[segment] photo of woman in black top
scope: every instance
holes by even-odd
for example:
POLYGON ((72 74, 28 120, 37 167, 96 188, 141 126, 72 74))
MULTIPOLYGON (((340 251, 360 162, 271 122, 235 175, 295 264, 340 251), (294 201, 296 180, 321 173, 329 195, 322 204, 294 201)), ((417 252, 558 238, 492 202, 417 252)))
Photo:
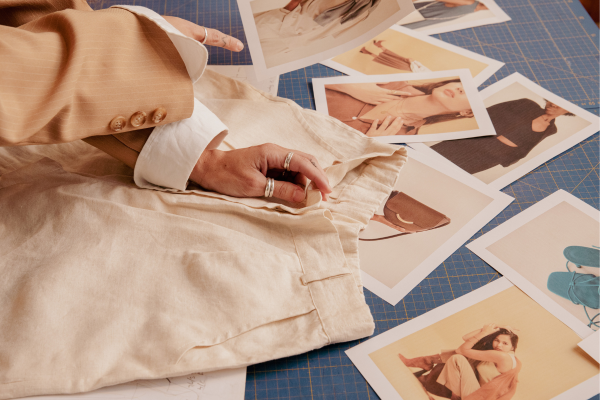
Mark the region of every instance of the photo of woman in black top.
POLYGON ((497 104, 487 108, 489 114, 498 136, 492 136, 446 141, 435 144, 431 148, 464 170, 472 174, 487 170, 498 165, 508 167, 524 158, 540 143, 548 137, 557 133, 555 118, 565 115, 572 116, 575 115, 549 101, 545 101, 545 107, 541 107, 537 102, 526 98, 522 98, 497 104))

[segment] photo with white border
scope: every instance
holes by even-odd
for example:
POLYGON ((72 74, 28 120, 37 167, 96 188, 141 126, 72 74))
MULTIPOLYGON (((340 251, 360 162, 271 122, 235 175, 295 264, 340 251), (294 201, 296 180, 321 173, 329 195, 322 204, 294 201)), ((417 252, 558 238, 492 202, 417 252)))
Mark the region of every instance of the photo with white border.
POLYGON ((316 110, 339 120, 365 134, 385 143, 406 143, 425 142, 495 135, 495 131, 483 102, 480 97, 475 83, 468 69, 454 70, 424 73, 316 78, 312 80, 316 110), (377 130, 371 129, 376 120, 377 130), (401 121, 402 125, 394 125, 401 121))
MULTIPOLYGON (((507 372, 495 373, 501 382, 496 381, 491 388, 499 388, 500 395, 504 392, 511 400, 551 399, 558 400, 586 400, 597 394, 600 382, 597 363, 576 347, 580 339, 576 334, 507 280, 501 278, 368 340, 346 351, 347 355, 382 400, 443 400, 447 398, 430 392, 440 380, 428 376, 433 373, 446 374, 442 369, 456 370, 455 366, 462 364, 464 356, 449 358, 458 353, 470 354, 469 347, 479 347, 480 342, 468 341, 490 324, 500 335, 509 336, 511 345, 514 335, 500 329, 508 329, 518 337, 517 348, 512 351, 517 370, 513 371, 509 364, 507 372), (420 363, 429 370, 414 366, 420 363), (515 391, 514 382, 518 375, 518 381, 515 391), (506 386, 506 380, 513 383, 506 386)), ((468 363, 455 381, 469 383, 469 375, 475 373, 468 363)), ((470 381, 473 390, 479 387, 485 392, 493 380, 482 384, 470 381)), ((494 349, 488 342, 477 357, 494 349)), ((481 393, 476 393, 473 398, 496 399, 500 396, 478 397, 481 393)), ((494 369, 495 363, 487 363, 487 373, 494 369)), ((469 396, 464 393, 462 399, 468 400, 469 396)))
POLYGON ((428 156, 407 147, 409 157, 389 198, 382 203, 364 230, 359 233, 359 249, 362 280, 364 287, 394 306, 455 251, 513 201, 512 197, 492 189, 465 173, 445 168, 439 157, 428 156))
MULTIPOLYGON (((468 248, 573 330, 583 339, 594 332, 588 325, 591 318, 598 313, 600 270, 599 260, 600 252, 595 246, 600 246, 600 214, 598 210, 565 191, 559 190, 468 244, 468 248), (574 262, 581 263, 579 268, 574 262), (586 310, 582 304, 587 304, 586 310)), ((600 325, 600 318, 596 317, 597 324, 600 325)))
POLYGON ((253 64, 256 71, 257 79, 263 80, 270 76, 279 75, 311 65, 327 59, 351 49, 382 32, 413 11, 414 7, 411 0, 372 0, 365 2, 346 1, 341 4, 332 4, 319 0, 237 0, 239 10, 253 64))
POLYGON ((410 29, 413 29, 428 35, 450 32, 470 28, 510 21, 512 19, 492 0, 470 0, 470 4, 460 5, 454 5, 457 1, 447 0, 422 0, 414 3, 416 10, 409 15, 398 22, 398 24, 410 29), (452 5, 446 8, 446 4, 452 5))
POLYGON ((398 25, 394 25, 374 38, 351 50, 323 62, 321 64, 351 76, 392 74, 437 71, 466 68, 470 70, 476 85, 482 84, 504 65, 504 63, 437 39, 424 34, 398 25))
POLYGON ((434 150, 448 159, 451 165, 460 167, 494 188, 501 189, 525 175, 539 166, 589 137, 600 130, 600 118, 580 107, 563 99, 541 87, 517 72, 480 91, 480 95, 494 124, 497 136, 491 140, 471 140, 436 143, 431 142, 426 145, 415 145, 421 151, 426 152, 434 150), (537 119, 542 124, 545 117, 546 125, 534 131, 533 125, 537 119))
POLYGON ((596 331, 596 332, 589 336, 577 345, 593 358, 596 362, 600 363, 600 331, 596 331))

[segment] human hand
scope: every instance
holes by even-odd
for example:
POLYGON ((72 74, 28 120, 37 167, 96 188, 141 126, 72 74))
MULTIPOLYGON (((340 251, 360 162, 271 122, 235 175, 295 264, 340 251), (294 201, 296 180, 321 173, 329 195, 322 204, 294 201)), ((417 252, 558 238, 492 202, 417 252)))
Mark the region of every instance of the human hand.
POLYGON ((350 84, 328 85, 329 88, 345 93, 359 100, 368 104, 378 105, 384 103, 395 100, 399 100, 402 95, 410 97, 411 93, 403 91, 386 89, 382 88, 375 83, 363 83, 361 84, 350 84))
POLYGON ((297 203, 303 201, 305 197, 305 188, 309 179, 313 182, 321 192, 323 199, 327 201, 327 196, 332 190, 327 177, 314 156, 299 151, 287 149, 274 144, 265 144, 256 146, 229 151, 211 150, 205 150, 193 169, 190 179, 206 189, 236 197, 264 197, 268 177, 276 178, 273 196, 280 199, 297 203), (283 169, 286 157, 289 152, 295 153, 291 159, 288 172, 283 169))
POLYGON ((384 120, 382 124, 378 128, 377 125, 379 121, 378 119, 374 120, 370 128, 366 134, 368 137, 387 136, 391 136, 395 135, 399 132, 402 127, 403 123, 403 119, 401 117, 397 117, 392 121, 392 117, 388 115, 384 120))
POLYGON ((229 50, 237 52, 243 50, 244 46, 242 42, 215 29, 205 28, 189 21, 177 17, 169 16, 162 16, 168 22, 185 35, 200 42, 204 41, 205 37, 205 33, 208 33, 208 38, 205 43, 207 45, 222 47, 229 50))
POLYGON ((484 325, 481 331, 481 335, 486 336, 492 334, 496 332, 500 329, 496 324, 487 324, 485 325, 484 325))

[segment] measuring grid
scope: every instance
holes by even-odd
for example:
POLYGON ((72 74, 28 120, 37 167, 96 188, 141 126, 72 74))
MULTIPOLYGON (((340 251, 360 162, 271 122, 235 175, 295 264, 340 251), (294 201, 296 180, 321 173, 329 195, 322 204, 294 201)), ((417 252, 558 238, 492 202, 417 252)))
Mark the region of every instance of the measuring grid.
MULTIPOLYGON (((495 0, 513 21, 432 36, 507 64, 482 85, 481 89, 517 71, 550 91, 598 115, 599 99, 599 70, 598 29, 578 0, 495 0)), ((304 354, 248 367, 245 399, 250 400, 277 399, 317 399, 370 400, 378 397, 343 352, 361 341, 327 347, 304 354)), ((559 189, 567 191, 598 209, 599 205, 599 138, 595 135, 549 161, 502 190, 516 200, 470 240, 490 230, 559 189)), ((365 289, 365 295, 376 322, 375 335, 383 332, 497 279, 500 275, 464 246, 459 249, 394 307, 365 289)), ((221 31, 246 42, 236 0, 100 0, 93 5, 97 10, 119 4, 144 5, 163 15, 177 16, 221 31)), ((304 107, 314 109, 311 82, 312 78, 345 75, 318 64, 280 76, 279 96, 291 99, 304 107)), ((247 65, 252 63, 247 47, 239 54, 219 48, 209 47, 211 65, 247 65)))

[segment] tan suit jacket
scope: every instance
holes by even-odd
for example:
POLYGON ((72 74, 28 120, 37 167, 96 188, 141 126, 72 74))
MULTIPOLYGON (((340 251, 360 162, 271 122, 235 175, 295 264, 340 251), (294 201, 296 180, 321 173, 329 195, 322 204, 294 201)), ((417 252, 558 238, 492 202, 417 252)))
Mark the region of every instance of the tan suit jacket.
POLYGON ((123 9, 116 8, 93 11, 84 0, 0 0, 0 146, 61 143, 82 139, 118 158, 133 167, 138 154, 154 127, 187 118, 193 113, 193 87, 184 63, 166 33, 153 22, 123 9), (131 115, 140 111, 147 114, 146 122, 137 128, 130 123, 131 115), (167 110, 166 118, 157 124, 151 122, 152 113, 161 107, 167 110), (117 116, 123 116, 127 124, 118 132, 111 128, 111 122, 117 116))

